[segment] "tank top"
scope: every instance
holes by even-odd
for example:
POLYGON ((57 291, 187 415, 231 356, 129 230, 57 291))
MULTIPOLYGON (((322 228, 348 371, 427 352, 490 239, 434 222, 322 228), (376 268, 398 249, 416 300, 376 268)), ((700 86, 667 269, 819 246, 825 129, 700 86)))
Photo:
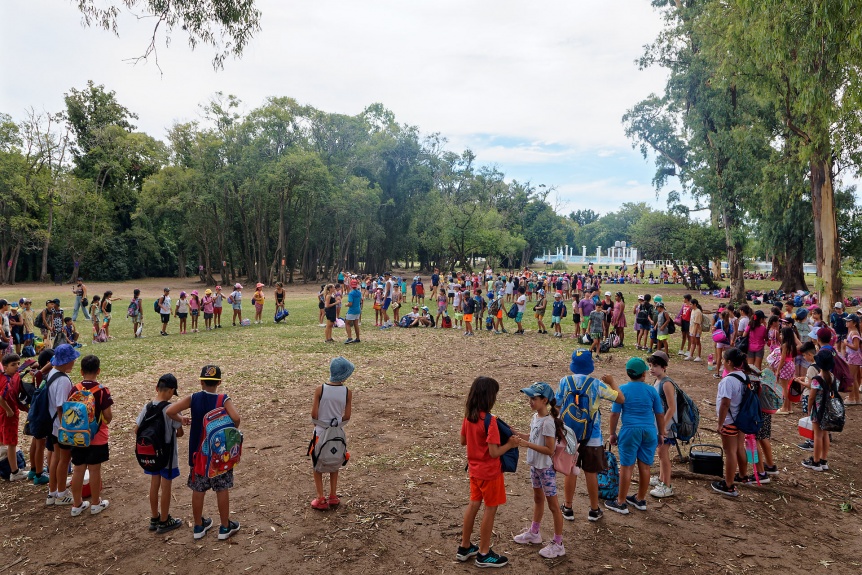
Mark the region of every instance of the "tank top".
POLYGON ((348 389, 345 385, 332 385, 324 383, 319 403, 318 414, 318 418, 314 420, 317 428, 322 432, 325 426, 329 426, 334 418, 340 427, 347 401, 348 389))

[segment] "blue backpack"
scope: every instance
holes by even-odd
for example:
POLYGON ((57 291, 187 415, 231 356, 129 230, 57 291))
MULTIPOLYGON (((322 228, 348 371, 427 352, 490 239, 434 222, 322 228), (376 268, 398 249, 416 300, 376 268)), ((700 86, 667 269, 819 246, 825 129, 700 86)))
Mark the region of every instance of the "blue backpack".
POLYGON ((575 376, 570 375, 561 380, 560 387, 565 392, 561 406, 561 417, 564 424, 573 430, 579 443, 584 443, 590 439, 594 421, 590 414, 590 400, 586 393, 591 385, 600 384, 598 380, 590 376, 579 375, 575 376))
POLYGON ((617 459, 612 450, 608 449, 604 451, 607 469, 597 474, 598 485, 599 489, 599 498, 606 500, 615 500, 618 496, 620 479, 617 459))
POLYGON ((745 434, 757 434, 762 426, 763 422, 763 415, 761 409, 759 397, 759 384, 752 382, 746 377, 745 379, 735 374, 729 374, 733 377, 743 383, 743 395, 737 415, 734 419, 734 424, 739 430, 745 434))
MULTIPOLYGON (((500 456, 501 468, 502 472, 516 473, 519 456, 519 452, 518 448, 512 448, 500 456)), ((497 422, 500 438, 500 445, 505 445, 509 440, 513 434, 510 427, 497 416, 497 422)), ((489 428, 491 420, 491 414, 487 412, 484 421, 484 425, 486 434, 489 428)))
POLYGON ((28 413, 28 421, 30 434, 36 439, 43 439, 52 434, 53 428, 53 423, 56 413, 51 413, 49 402, 49 386, 57 379, 62 376, 67 376, 61 372, 57 372, 40 386, 33 395, 30 409, 28 413))

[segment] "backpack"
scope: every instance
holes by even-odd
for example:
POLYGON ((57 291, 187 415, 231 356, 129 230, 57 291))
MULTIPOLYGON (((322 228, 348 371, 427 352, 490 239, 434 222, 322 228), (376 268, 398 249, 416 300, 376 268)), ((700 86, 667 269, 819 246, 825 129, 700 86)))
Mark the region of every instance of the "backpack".
POLYGON ((560 389, 565 390, 561 406, 561 418, 566 426, 574 432, 575 439, 581 444, 589 440, 593 429, 594 418, 590 413, 590 401, 586 392, 591 385, 600 385, 599 381, 590 376, 578 375, 574 376, 570 375, 561 380, 560 389))
POLYGON ((160 308, 160 301, 163 301, 163 297, 161 298, 157 298, 153 303, 154 310, 155 312, 160 314, 161 313, 160 308))
POLYGON ((841 392, 849 392, 852 386, 854 379, 851 374, 849 366, 844 358, 842 358, 833 348, 833 357, 834 361, 833 372, 834 377, 838 380, 839 384, 838 389, 841 392))
POLYGON ((137 317, 139 310, 137 300, 132 300, 129 305, 127 309, 127 317, 137 317))
POLYGON ((771 370, 767 368, 762 371, 760 377, 760 387, 759 398, 762 413, 773 414, 777 412, 783 405, 783 389, 777 383, 777 379, 775 373, 771 370))
POLYGON ((489 317, 486 317, 485 324, 486 330, 490 331, 493 330, 493 319, 491 316, 487 316, 489 317))
POLYGON ((513 304, 509 309, 507 313, 507 317, 511 319, 515 319, 517 316, 518 312, 518 308, 517 304, 513 304))
POLYGON ((835 383, 833 379, 832 389, 827 390, 822 387, 825 382, 818 375, 818 379, 821 383, 821 392, 823 396, 818 412, 818 422, 821 429, 828 432, 839 432, 843 431, 846 419, 844 402, 835 389, 835 383))
POLYGON ((601 341, 599 351, 599 353, 608 353, 613 346, 613 342, 612 338, 613 336, 609 333, 608 337, 601 341))
POLYGON ((702 331, 709 331, 711 327, 711 323, 708 315, 702 312, 702 316, 701 325, 702 331))
POLYGON ((567 317, 567 307, 565 304, 562 306, 561 313, 561 317, 567 317))
POLYGON ((97 418, 95 414, 96 409, 95 392, 104 388, 101 384, 91 390, 79 383, 74 388, 68 399, 62 404, 60 426, 57 435, 59 444, 71 447, 89 447, 99 430, 101 423, 101 418, 97 418))
POLYGON ((651 304, 645 304, 640 307, 636 317, 636 322, 643 325, 649 323, 649 316, 652 308, 651 304))
POLYGON ((41 329, 47 329, 47 327, 43 319, 43 313, 41 312, 35 315, 33 323, 34 327, 41 329))
POLYGON ((554 454, 552 458, 553 464, 555 471, 564 475, 568 475, 574 472, 577 460, 577 451, 578 443, 573 430, 564 425, 565 442, 561 442, 557 440, 554 454))
MULTIPOLYGON (((676 331, 676 323, 672 320, 670 321, 669 321, 667 325, 667 329, 668 335, 673 335, 676 331)), ((665 314, 669 316, 666 311, 665 314)))
POLYGON ((489 312, 494 315, 496 316, 497 313, 500 309, 500 303, 499 298, 493 300, 492 301, 489 307, 489 312))
POLYGON ((671 424, 671 430, 674 434, 676 439, 683 442, 689 442, 694 437, 698 430, 700 417, 699 409, 694 401, 682 390, 678 386, 670 377, 664 377, 660 383, 659 394, 663 405, 667 410, 667 401, 664 393, 664 389, 663 385, 665 381, 670 381, 675 389, 676 395, 676 416, 677 422, 671 424))
MULTIPOLYGON (((7 456, 4 452, 1 458, 0 456, 0 478, 7 481, 9 480, 11 473, 11 468, 8 462, 7 456)), ((12 448, 16 450, 16 460, 18 469, 21 470, 27 467, 23 452, 15 446, 12 448)))
POLYGON ((617 459, 613 452, 609 448, 605 452, 605 457, 607 469, 598 473, 597 476, 599 492, 599 498, 606 500, 613 500, 617 498, 619 493, 619 471, 617 459))
POLYGON ((798 295, 797 294, 794 298, 793 303, 794 301, 794 307, 801 307, 803 304, 803 300, 802 296, 798 295))
POLYGON ((743 353, 747 355, 749 348, 749 335, 742 335, 737 338, 735 344, 734 342, 734 347, 743 353))
POLYGON ((413 320, 412 318, 408 316, 403 316, 399 321, 398 326, 404 328, 410 327, 411 324, 413 320))
POLYGON ((442 320, 441 323, 443 328, 452 328, 452 322, 451 318, 447 315, 445 315, 442 320))
POLYGON ((285 319, 289 316, 289 312, 285 309, 283 309, 275 313, 274 317, 274 321, 275 323, 279 323, 285 319))
POLYGON ((36 355, 35 349, 33 345, 27 345, 22 348, 22 357, 35 357, 36 355))
POLYGON ((135 453, 138 463, 147 472, 157 472, 165 469, 170 465, 173 454, 173 433, 171 433, 172 439, 169 443, 165 439, 167 432, 164 413, 164 409, 170 405, 170 401, 163 401, 156 404, 152 403, 148 404, 142 421, 138 428, 136 435, 135 453))
POLYGON ((737 415, 734 419, 734 424, 739 430, 745 434, 757 434, 763 423, 763 415, 760 407, 759 394, 759 384, 752 382, 746 375, 745 379, 735 374, 729 374, 733 377, 743 383, 743 395, 737 415))
POLYGON ((847 331, 845 315, 844 313, 832 313, 834 319, 833 324, 834 324, 833 328, 836 333, 846 334, 847 331))
POLYGON ((212 478, 223 474, 231 470, 240 460, 242 451, 243 435, 235 426, 233 421, 223 405, 226 395, 219 394, 216 403, 216 407, 204 415, 202 422, 202 431, 200 443, 193 456, 195 474, 203 477, 212 478))
POLYGON ((104 327, 99 329, 98 333, 94 334, 93 341, 95 343, 103 343, 108 341, 107 335, 105 331, 104 327))
MULTIPOLYGON (((500 458, 501 468, 502 472, 516 473, 519 456, 519 452, 518 448, 512 448, 505 452, 500 458)), ((499 432, 501 446, 506 444, 513 434, 510 427, 503 421, 500 418, 496 418, 499 432)), ((487 435, 492 417, 490 413, 486 413, 484 421, 484 427, 487 435)))
POLYGON ((55 380, 62 376, 69 377, 60 372, 56 372, 52 377, 48 378, 42 386, 36 389, 33 396, 30 409, 28 413, 28 425, 31 435, 36 439, 43 439, 52 434, 53 428, 53 421, 57 413, 51 413, 49 402, 49 387, 55 380))

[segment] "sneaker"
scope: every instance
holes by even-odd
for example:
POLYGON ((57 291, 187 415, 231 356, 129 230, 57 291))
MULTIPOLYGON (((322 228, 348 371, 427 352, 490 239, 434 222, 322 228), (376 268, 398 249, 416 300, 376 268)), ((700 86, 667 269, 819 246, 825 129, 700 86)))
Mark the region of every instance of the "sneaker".
POLYGON ((44 485, 49 483, 49 477, 47 473, 43 473, 35 476, 33 480, 33 485, 44 485))
POLYGON ((233 521, 229 521, 228 527, 222 526, 219 527, 218 540, 226 540, 234 534, 240 530, 240 523, 233 521))
POLYGON ((638 500, 635 495, 631 495, 626 498, 627 504, 630 504, 640 511, 647 511, 647 502, 644 500, 638 500))
POLYGON ((771 476, 775 476, 779 475, 779 470, 777 466, 777 465, 772 466, 768 466, 764 465, 764 469, 765 473, 771 476))
POLYGON ((822 467, 820 463, 813 460, 813 458, 809 458, 801 462, 802 466, 815 471, 823 471, 822 467))
POLYGON ((348 338, 348 339, 344 341, 345 346, 346 345, 350 344, 354 342, 354 339, 352 338, 348 338))
POLYGON ((828 471, 829 469, 829 467, 827 461, 822 459, 819 461, 820 466, 823 471, 828 471))
POLYGON ((742 477, 737 473, 734 477, 734 483, 739 484, 745 485, 755 483, 754 475, 749 475, 742 477))
POLYGON ((681 356, 685 356, 686 354, 687 353, 681 350, 679 351, 678 351, 677 355, 681 356))
POLYGON ((542 538, 540 533, 533 533, 528 527, 525 531, 520 534, 513 537, 514 541, 519 544, 538 544, 542 543, 542 538))
POLYGON ((651 476, 650 479, 650 486, 655 487, 661 484, 661 481, 658 475, 655 476, 651 476))
POLYGON ((32 482, 36 475, 36 473, 34 469, 30 469, 28 473, 27 474, 27 480, 32 482))
POLYGON ((55 505, 56 497, 55 499, 54 495, 49 493, 49 495, 47 496, 45 504, 49 506, 55 505))
POLYGON ((92 505, 90 511, 93 516, 100 513, 109 507, 109 500, 105 499, 101 499, 101 500, 97 505, 92 505))
POLYGON ((355 338, 352 343, 359 343, 362 341, 359 338, 355 338))
POLYGON ((567 507, 563 505, 560 506, 562 514, 564 519, 570 521, 574 521, 574 513, 572 507, 567 507))
POLYGON ((169 515, 167 520, 164 522, 158 522, 157 534, 162 534, 167 533, 176 529, 183 525, 183 521, 178 518, 174 518, 169 515))
POLYGON ((692 360, 692 356, 690 354, 686 354, 683 358, 683 361, 690 361, 692 360))
POLYGON ((692 361, 695 363, 701 363, 703 361, 701 357, 697 356, 699 357, 695 357, 692 361))
POLYGON ((157 516, 155 517, 151 517, 150 520, 149 527, 149 531, 155 531, 158 529, 160 522, 160 518, 161 517, 157 516))
POLYGON ((807 440, 797 445, 800 449, 808 451, 813 451, 813 441, 811 440, 807 440))
POLYGON ((27 475, 23 470, 19 468, 16 472, 12 473, 10 473, 9 478, 9 482, 14 481, 26 479, 27 475))
POLYGON ((81 506, 76 507, 74 505, 71 509, 71 516, 76 517, 83 513, 86 509, 90 507, 90 502, 83 500, 81 506))
POLYGON ((456 555, 456 559, 461 562, 467 561, 469 559, 475 556, 479 553, 479 549, 477 545, 472 544, 468 547, 463 547, 459 546, 456 555))
POLYGON ((560 557, 565 555, 565 549, 562 543, 556 543, 552 541, 546 546, 539 551, 539 555, 545 558, 550 559, 560 557))
POLYGON ((203 517, 201 525, 194 525, 194 539, 197 540, 203 538, 207 534, 208 530, 212 527, 213 523, 212 519, 203 517))
POLYGON ((764 484, 767 484, 771 482, 770 476, 766 473, 762 473, 758 472, 757 475, 757 482, 755 482, 756 485, 758 481, 760 485, 764 484))
POLYGON ((624 515, 629 513, 628 507, 626 503, 619 503, 615 500, 605 500, 605 507, 611 510, 624 515))
POLYGON ((711 486, 714 491, 723 495, 730 497, 739 497, 739 492, 735 485, 728 487, 723 479, 719 481, 712 482, 711 486))
POLYGON ((658 498, 672 497, 674 494, 673 488, 660 482, 656 487, 649 492, 651 496, 658 498))
POLYGON ((497 554, 490 548, 488 554, 484 555, 477 553, 475 561, 476 566, 482 568, 498 568, 506 566, 508 563, 508 558, 497 554))
POLYGON ((63 492, 57 493, 55 497, 54 505, 73 505, 73 499, 71 494, 68 489, 63 492))

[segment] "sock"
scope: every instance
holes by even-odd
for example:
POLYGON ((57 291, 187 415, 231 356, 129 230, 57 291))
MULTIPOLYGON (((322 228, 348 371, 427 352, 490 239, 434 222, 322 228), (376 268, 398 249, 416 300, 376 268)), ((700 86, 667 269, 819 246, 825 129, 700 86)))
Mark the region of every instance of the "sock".
POLYGON ((560 545, 562 544, 562 535, 560 534, 555 534, 553 539, 553 543, 560 545))
POLYGON ((531 525, 530 531, 535 534, 539 533, 540 527, 540 523, 533 521, 531 525))

